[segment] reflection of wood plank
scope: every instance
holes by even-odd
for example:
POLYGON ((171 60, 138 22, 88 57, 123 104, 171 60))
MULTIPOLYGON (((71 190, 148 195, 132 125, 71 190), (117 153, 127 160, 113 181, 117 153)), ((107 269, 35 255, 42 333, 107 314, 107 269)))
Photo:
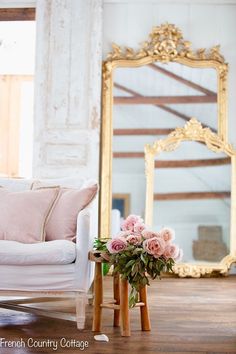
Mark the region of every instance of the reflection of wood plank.
POLYGON ((113 152, 113 158, 144 158, 144 153, 142 152, 113 152))
POLYGON ((158 193, 154 194, 154 200, 160 200, 158 201, 169 200, 184 200, 203 199, 219 199, 230 198, 231 193, 229 192, 231 191, 219 191, 215 192, 187 192, 167 193, 158 193))
POLYGON ((114 129, 113 131, 113 135, 123 136, 130 135, 128 136, 135 135, 167 135, 173 131, 174 129, 175 128, 169 129, 165 128, 155 129, 145 129, 140 128, 136 129, 114 129))
MULTIPOLYGON (((184 114, 183 113, 176 110, 172 108, 162 105, 155 104, 154 106, 158 108, 174 115, 187 121, 191 119, 191 117, 184 114)), ((131 94, 136 97, 146 97, 142 95, 138 93, 138 92, 128 88, 125 86, 115 83, 114 82, 114 87, 119 88, 117 89, 123 90, 123 91, 131 94)))
POLYGON ((192 118, 191 117, 183 113, 172 108, 168 106, 162 105, 154 105, 157 107, 161 109, 178 117, 186 121, 188 121, 192 118))
MULTIPOLYGON (((160 105, 156 105, 156 107, 160 108, 165 111, 174 115, 180 118, 185 121, 189 121, 191 118, 191 117, 184 114, 168 106, 160 105)), ((217 130, 211 126, 203 124, 204 123, 201 123, 203 128, 205 128, 206 127, 211 129, 212 131, 213 132, 217 133, 217 130)))
MULTIPOLYGON (((187 160, 156 160, 155 163, 155 168, 190 168, 195 167, 214 166, 227 165, 231 163, 231 159, 229 158, 218 158, 216 159, 209 159, 187 160)), ((113 152, 113 158, 144 158, 144 153, 142 152, 113 152)))
POLYGON ((35 8, 1 8, 0 11, 0 21, 30 21, 35 20, 35 8))
POLYGON ((193 95, 187 95, 185 96, 162 96, 154 97, 150 96, 140 97, 135 97, 137 96, 132 97, 118 96, 114 97, 114 104, 126 104, 124 105, 145 104, 156 105, 156 104, 160 105, 167 104, 189 104, 212 103, 216 103, 217 101, 217 97, 213 96, 193 95))
POLYGON ((183 84, 196 90, 206 94, 207 95, 216 95, 216 93, 202 86, 184 78, 178 75, 177 75, 170 71, 166 69, 160 67, 154 64, 149 64, 149 68, 150 66, 152 69, 162 73, 163 74, 183 84))
POLYGON ((194 167, 213 166, 226 165, 231 163, 231 159, 229 158, 218 158, 216 159, 210 159, 190 160, 166 160, 168 161, 161 160, 155 161, 155 168, 189 168, 194 167))
POLYGON ((138 92, 128 88, 126 86, 118 84, 119 83, 114 83, 114 87, 123 91, 129 93, 134 96, 140 97, 144 97, 144 96, 138 93, 138 92))
MULTIPOLYGON (((192 117, 188 116, 181 112, 167 106, 163 105, 153 105, 158 108, 174 115, 184 120, 185 121, 189 121, 191 118, 192 117)), ((144 96, 138 93, 138 92, 128 88, 125 86, 115 83, 114 82, 114 87, 115 87, 128 93, 132 94, 133 96, 140 97, 144 97, 144 96)), ((216 132, 216 129, 208 125, 209 128, 214 132, 216 132)), ((203 127, 207 127, 206 125, 202 124, 203 127)))

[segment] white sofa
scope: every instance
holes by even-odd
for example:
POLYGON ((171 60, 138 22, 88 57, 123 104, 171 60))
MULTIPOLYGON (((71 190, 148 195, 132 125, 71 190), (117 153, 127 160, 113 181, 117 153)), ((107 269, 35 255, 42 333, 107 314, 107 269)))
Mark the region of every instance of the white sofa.
MULTIPOLYGON (((97 235, 97 223, 98 217, 97 198, 78 214, 77 223, 76 242, 68 241, 63 244, 64 240, 52 241, 36 244, 20 244, 14 241, 0 241, 0 297, 7 296, 8 299, 0 302, 0 307, 19 311, 32 312, 56 318, 62 318, 70 320, 76 320, 78 329, 83 329, 85 324, 85 307, 87 302, 88 292, 92 282, 94 273, 93 263, 88 260, 88 252, 92 249, 94 240, 97 235), (49 313, 45 313, 40 310, 18 305, 38 301, 33 298, 42 297, 74 297, 76 306, 76 316, 53 312, 49 313), (8 300, 12 296, 18 296, 27 297, 27 299, 15 300, 8 300), (45 257, 45 265, 42 257, 42 253, 45 257), (9 246, 9 253, 7 250, 9 246)), ((0 184, 14 191, 27 190, 31 181, 0 179, 0 184)), ((89 185, 90 182, 86 182, 70 179, 60 180, 50 180, 51 184, 56 183, 64 187, 80 187, 89 185)))

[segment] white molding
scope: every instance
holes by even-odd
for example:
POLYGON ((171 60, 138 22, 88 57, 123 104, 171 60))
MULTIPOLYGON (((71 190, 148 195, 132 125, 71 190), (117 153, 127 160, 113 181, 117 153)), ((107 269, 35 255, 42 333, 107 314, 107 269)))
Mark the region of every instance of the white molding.
POLYGON ((36 6, 36 0, 23 0, 0 0, 0 8, 35 8, 36 6))

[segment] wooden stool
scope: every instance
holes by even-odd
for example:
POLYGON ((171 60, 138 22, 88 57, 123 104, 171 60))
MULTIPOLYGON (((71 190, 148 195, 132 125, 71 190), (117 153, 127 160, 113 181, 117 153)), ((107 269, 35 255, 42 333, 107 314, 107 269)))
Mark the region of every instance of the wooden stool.
MULTIPOLYGON (((114 315, 113 326, 115 327, 119 326, 120 318, 121 316, 121 336, 130 336, 130 326, 129 305, 128 296, 129 298, 128 285, 128 280, 120 279, 120 275, 116 273, 113 276, 113 289, 114 301, 110 303, 103 303, 103 286, 102 263, 105 263, 106 261, 101 255, 100 251, 90 251, 89 254, 89 259, 95 262, 94 294, 94 298, 93 321, 92 331, 99 332, 101 331, 102 308, 106 308, 114 310, 114 315)), ((151 329, 147 301, 147 290, 145 285, 139 292, 139 301, 134 307, 140 307, 141 325, 141 329, 144 331, 150 331, 151 329)))

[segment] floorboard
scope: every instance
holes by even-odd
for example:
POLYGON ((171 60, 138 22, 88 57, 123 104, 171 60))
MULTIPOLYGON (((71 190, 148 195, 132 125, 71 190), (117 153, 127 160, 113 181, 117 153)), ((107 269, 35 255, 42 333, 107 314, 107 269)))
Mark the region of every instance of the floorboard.
MULTIPOLYGON (((112 353, 141 353, 145 354, 158 353, 173 353, 177 354, 200 353, 214 354, 227 353, 236 353, 236 276, 218 278, 186 279, 170 278, 154 281, 148 289, 149 304, 152 328, 152 332, 140 332, 139 308, 131 310, 131 338, 120 337, 119 328, 112 328, 112 310, 103 309, 103 331, 109 338, 109 343, 95 341, 91 331, 92 319, 92 308, 88 305, 87 312, 86 329, 79 333, 74 322, 53 319, 1 309, 0 314, 0 338, 4 338, 8 341, 22 340, 27 347, 15 348, 8 348, 0 347, 0 354, 21 354, 38 353, 77 354, 81 352, 101 354, 112 353), (83 351, 76 347, 74 341, 88 341, 88 346, 83 351), (69 341, 69 348, 61 348, 60 341, 62 337, 69 341), (27 342, 30 337, 36 342, 37 348, 29 348, 27 342), (39 345, 43 345, 42 349, 39 345)), ((51 309, 64 312, 74 312, 74 306, 71 300, 54 303, 50 302, 33 305, 49 311, 51 309)), ((111 295, 111 276, 105 278, 105 289, 107 300, 111 295)))

